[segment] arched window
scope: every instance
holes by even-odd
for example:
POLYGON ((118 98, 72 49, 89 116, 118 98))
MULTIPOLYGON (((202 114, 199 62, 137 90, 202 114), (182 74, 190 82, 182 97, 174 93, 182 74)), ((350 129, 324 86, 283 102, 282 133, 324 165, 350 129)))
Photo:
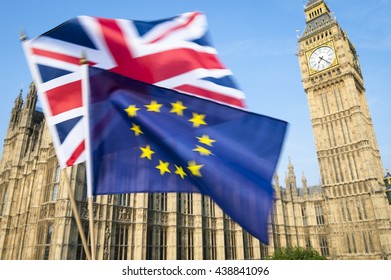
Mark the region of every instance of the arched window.
POLYGON ((0 187, 0 190, 3 189, 3 193, 1 194, 1 193, 0 191, 0 195, 3 195, 1 197, 0 212, 0 216, 1 216, 3 211, 5 207, 6 198, 7 194, 7 189, 4 185, 1 189, 0 187))
POLYGON ((51 197, 51 201, 56 201, 58 193, 59 184, 60 178, 60 168, 58 165, 55 170, 54 179, 52 188, 51 197))
POLYGON ((46 240, 44 247, 45 247, 44 260, 48 260, 49 259, 51 243, 52 236, 53 230, 53 224, 51 223, 49 223, 47 231, 46 240))

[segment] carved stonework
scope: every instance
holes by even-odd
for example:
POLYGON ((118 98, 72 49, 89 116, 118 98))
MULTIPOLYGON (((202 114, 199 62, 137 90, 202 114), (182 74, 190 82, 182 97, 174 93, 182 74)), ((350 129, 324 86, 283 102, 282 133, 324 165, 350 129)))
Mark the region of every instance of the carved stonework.
POLYGON ((106 226, 105 233, 104 250, 104 259, 107 260, 109 259, 109 253, 110 243, 111 235, 111 231, 109 226, 106 226))
POLYGON ((188 225, 191 227, 195 226, 194 225, 194 216, 190 215, 188 217, 188 225))
POLYGON ((81 206, 81 210, 80 213, 81 211, 80 215, 82 219, 88 219, 89 215, 88 217, 88 205, 87 203, 83 203, 81 206))
POLYGON ((118 220, 123 221, 130 221, 131 214, 130 209, 125 207, 122 207, 117 209, 117 214, 118 220))
POLYGON ((55 205, 54 203, 50 203, 49 205, 48 214, 48 218, 54 218, 55 212, 55 205))
POLYGON ((41 206, 40 211, 39 219, 41 219, 41 220, 46 218, 48 214, 47 215, 48 211, 48 206, 49 205, 45 204, 41 206))

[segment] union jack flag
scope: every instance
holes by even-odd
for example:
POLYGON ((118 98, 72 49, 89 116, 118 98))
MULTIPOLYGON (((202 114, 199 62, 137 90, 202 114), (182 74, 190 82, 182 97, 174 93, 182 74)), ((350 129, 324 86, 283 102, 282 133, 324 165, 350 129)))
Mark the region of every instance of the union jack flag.
POLYGON ((46 117, 56 151, 59 163, 62 168, 84 161, 85 157, 83 118, 84 112, 82 98, 80 57, 84 52, 91 66, 107 70, 144 82, 190 94, 238 107, 244 107, 244 93, 237 88, 232 78, 232 72, 222 65, 208 39, 207 22, 204 13, 193 12, 166 19, 150 22, 82 16, 76 17, 33 39, 22 42, 28 63, 38 90, 38 95, 46 117))

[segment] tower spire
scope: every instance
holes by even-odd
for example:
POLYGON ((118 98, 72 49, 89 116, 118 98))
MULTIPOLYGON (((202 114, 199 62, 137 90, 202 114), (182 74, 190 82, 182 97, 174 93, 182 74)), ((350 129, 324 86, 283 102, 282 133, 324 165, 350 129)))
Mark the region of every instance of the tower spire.
POLYGON ((33 81, 30 85, 28 94, 27 94, 25 107, 28 109, 33 110, 35 109, 35 107, 37 100, 37 93, 36 88, 34 83, 33 81))
POLYGON ((18 97, 15 99, 14 104, 14 108, 19 109, 22 107, 23 102, 23 98, 22 93, 23 95, 23 89, 20 89, 20 91, 18 97))

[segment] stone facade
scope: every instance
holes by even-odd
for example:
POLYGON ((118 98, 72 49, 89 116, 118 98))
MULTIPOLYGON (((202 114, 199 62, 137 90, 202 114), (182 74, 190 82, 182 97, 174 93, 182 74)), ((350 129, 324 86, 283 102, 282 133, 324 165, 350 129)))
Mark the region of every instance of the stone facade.
MULTIPOLYGON (((244 231, 223 213, 209 197, 198 194, 129 194, 97 196, 93 204, 93 209, 97 259, 263 259, 272 254, 276 248, 292 246, 311 247, 331 259, 385 259, 390 257, 391 245, 390 207, 385 199, 382 166, 365 97, 365 90, 356 52, 346 34, 331 15, 324 1, 310 0, 305 7, 307 26, 299 41, 298 57, 302 73, 304 89, 307 95, 321 174, 322 184, 318 186, 307 186, 306 177, 302 176, 300 188, 297 184, 293 164, 289 162, 285 186, 281 186, 277 174, 274 179, 275 199, 269 226, 269 246, 264 245, 244 231), (330 48, 335 52, 335 59, 321 69, 315 70, 308 65, 315 50, 322 46, 330 48)), ((86 199, 85 168, 82 164, 60 171, 43 114, 36 110, 37 95, 33 83, 24 101, 21 93, 17 98, 12 110, 0 165, 0 259, 86 259, 71 208, 69 197, 64 182, 67 175, 71 185, 85 231, 88 237, 88 212, 86 199)))

